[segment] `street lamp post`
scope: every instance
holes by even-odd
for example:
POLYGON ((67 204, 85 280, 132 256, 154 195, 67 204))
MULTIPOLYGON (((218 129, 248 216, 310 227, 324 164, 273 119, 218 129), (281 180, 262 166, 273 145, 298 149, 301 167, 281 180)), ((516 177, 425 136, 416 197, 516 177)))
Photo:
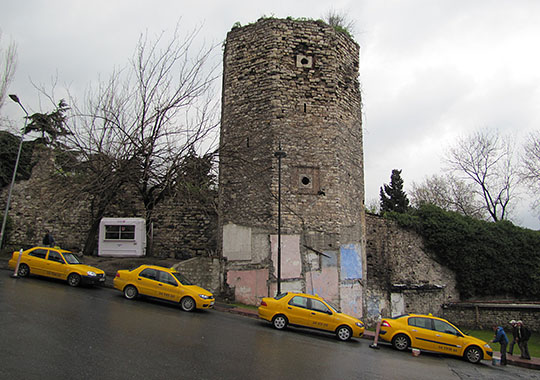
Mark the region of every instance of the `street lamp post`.
POLYGON ((274 152, 274 156, 278 158, 278 228, 277 263, 277 294, 281 294, 281 162, 282 158, 286 157, 286 153, 281 149, 281 143, 279 143, 278 151, 274 152))
POLYGON ((10 94, 9 96, 14 102, 18 103, 25 113, 26 115, 24 127, 21 133, 21 137, 12 177, 11 183, 9 189, 2 225, 0 235, 0 250, 4 239, 4 236, 7 219, 12 193, 17 171, 23 144, 24 136, 29 115, 17 96, 18 95, 10 94))

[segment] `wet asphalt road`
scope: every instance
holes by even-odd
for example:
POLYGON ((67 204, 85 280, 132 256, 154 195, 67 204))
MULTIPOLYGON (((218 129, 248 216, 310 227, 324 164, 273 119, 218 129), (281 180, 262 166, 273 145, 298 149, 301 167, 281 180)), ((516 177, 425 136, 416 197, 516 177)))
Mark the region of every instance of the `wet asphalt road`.
POLYGON ((175 305, 149 300, 128 301, 118 292, 111 289, 90 287, 72 288, 61 282, 39 278, 11 279, 8 271, 0 271, 0 379, 292 379, 540 379, 540 372, 514 367, 494 367, 488 362, 478 365, 472 365, 461 360, 437 355, 423 354, 414 359, 409 353, 398 353, 386 345, 375 351, 369 348, 370 341, 359 339, 344 343, 337 341, 334 336, 301 329, 275 330, 265 323, 254 319, 212 310, 202 312, 184 313, 175 305))

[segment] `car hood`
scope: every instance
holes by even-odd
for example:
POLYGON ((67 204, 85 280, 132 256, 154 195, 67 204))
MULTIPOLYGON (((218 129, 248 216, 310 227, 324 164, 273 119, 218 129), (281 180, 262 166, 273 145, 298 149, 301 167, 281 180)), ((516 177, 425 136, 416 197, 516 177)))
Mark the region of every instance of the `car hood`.
POLYGON ((74 267, 82 271, 91 271, 96 273, 97 274, 104 274, 104 271, 98 268, 83 264, 68 264, 69 266, 74 267))
POLYGON ((196 285, 185 285, 185 287, 189 289, 198 294, 202 294, 208 296, 212 296, 213 298, 213 294, 207 290, 196 285))
POLYGON ((343 321, 346 321, 352 324, 354 324, 358 322, 363 324, 363 322, 359 319, 351 316, 344 313, 338 313, 337 312, 336 317, 343 321))
POLYGON ((470 342, 478 345, 481 347, 482 347, 487 344, 488 344, 487 342, 483 340, 469 335, 465 335, 465 338, 470 342))

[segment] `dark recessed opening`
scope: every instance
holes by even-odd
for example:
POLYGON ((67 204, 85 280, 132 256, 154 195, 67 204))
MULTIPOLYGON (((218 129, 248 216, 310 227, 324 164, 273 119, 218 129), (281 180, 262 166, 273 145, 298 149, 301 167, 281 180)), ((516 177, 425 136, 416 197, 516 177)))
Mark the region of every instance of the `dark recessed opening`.
POLYGON ((309 61, 308 59, 304 57, 304 58, 301 59, 301 63, 302 65, 306 65, 310 62, 309 61))
POLYGON ((307 107, 305 103, 304 103, 303 107, 304 109, 304 113, 306 113, 307 109, 307 107))
POLYGON ((310 184, 310 179, 308 177, 304 176, 303 178, 302 176, 301 183, 306 186, 310 184))

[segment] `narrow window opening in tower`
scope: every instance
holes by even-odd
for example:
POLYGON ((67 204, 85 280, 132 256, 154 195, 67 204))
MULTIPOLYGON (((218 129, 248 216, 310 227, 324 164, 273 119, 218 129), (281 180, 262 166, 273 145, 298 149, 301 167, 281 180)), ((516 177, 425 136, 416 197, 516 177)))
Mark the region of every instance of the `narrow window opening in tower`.
POLYGON ((305 57, 301 59, 301 64, 303 65, 307 65, 309 62, 309 60, 305 57))
POLYGON ((248 136, 246 139, 246 147, 249 148, 250 147, 250 143, 249 138, 248 136))
POLYGON ((310 178, 306 176, 304 176, 301 180, 302 184, 305 186, 309 185, 311 181, 310 182, 310 178))
POLYGON ((303 106, 304 108, 304 113, 308 112, 307 111, 307 106, 305 102, 303 106))

